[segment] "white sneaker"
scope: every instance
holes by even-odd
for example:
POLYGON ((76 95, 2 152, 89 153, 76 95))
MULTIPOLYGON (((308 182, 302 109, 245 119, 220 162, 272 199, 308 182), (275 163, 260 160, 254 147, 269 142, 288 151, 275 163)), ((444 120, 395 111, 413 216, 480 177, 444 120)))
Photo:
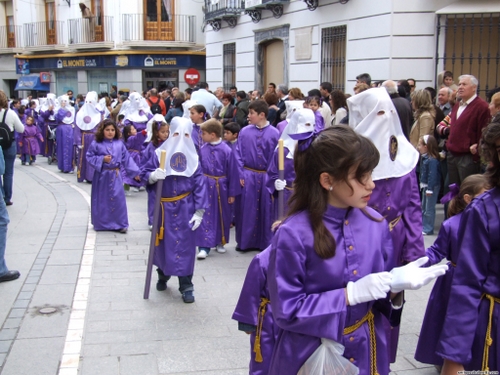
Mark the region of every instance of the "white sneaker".
POLYGON ((139 189, 135 187, 131 187, 131 189, 130 190, 134 192, 139 192, 139 189))
POLYGON ((139 191, 145 191, 146 190, 144 186, 140 186, 142 187, 139 187, 139 191))
POLYGON ((204 250, 200 250, 198 254, 197 255, 197 259, 205 259, 208 255, 206 251, 204 250))
POLYGON ((132 196, 132 193, 129 191, 125 190, 125 196, 132 196))
POLYGON ((226 249, 225 249, 224 245, 220 244, 218 246, 217 244, 216 251, 219 253, 226 253, 226 249))

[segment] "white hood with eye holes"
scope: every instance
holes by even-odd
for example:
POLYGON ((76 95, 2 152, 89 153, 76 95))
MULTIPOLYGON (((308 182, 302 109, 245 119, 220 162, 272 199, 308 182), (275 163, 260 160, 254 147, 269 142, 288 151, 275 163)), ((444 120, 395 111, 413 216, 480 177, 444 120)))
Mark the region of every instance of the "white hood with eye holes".
POLYGON ((377 148, 380 154, 380 160, 372 175, 374 181, 389 178, 401 177, 411 172, 415 167, 419 158, 419 153, 410 143, 403 134, 398 114, 390 97, 385 88, 372 88, 349 98, 347 102, 349 109, 349 126, 358 133, 370 139, 377 148))
POLYGON ((298 141, 290 137, 290 134, 294 135, 306 133, 310 133, 314 132, 315 128, 315 117, 314 112, 310 109, 300 108, 296 108, 291 111, 291 117, 280 138, 283 139, 284 147, 286 147, 289 151, 285 158, 293 159, 296 146, 298 141))

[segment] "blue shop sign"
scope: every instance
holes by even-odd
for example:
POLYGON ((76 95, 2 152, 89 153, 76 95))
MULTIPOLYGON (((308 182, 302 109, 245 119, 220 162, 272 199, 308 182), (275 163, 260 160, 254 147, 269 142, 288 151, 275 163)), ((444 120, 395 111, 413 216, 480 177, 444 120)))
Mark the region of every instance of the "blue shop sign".
POLYGON ((69 69, 79 69, 81 70, 110 68, 114 69, 127 68, 185 68, 194 67, 200 69, 205 69, 205 56, 201 55, 147 55, 122 55, 86 56, 51 58, 27 59, 18 59, 18 67, 20 60, 24 63, 29 63, 29 69, 32 71, 39 71, 69 69))

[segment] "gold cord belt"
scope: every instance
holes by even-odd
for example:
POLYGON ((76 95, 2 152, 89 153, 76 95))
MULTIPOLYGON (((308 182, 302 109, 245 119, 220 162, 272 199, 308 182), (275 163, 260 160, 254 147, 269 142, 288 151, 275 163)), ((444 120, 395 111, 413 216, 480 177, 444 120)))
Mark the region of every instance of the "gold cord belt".
POLYGON ((267 306, 270 302, 268 298, 261 297, 261 302, 259 307, 256 334, 254 345, 253 352, 256 353, 255 357, 255 361, 260 363, 263 362, 263 359, 261 351, 261 336, 264 318, 266 312, 267 306))
POLYGON ((481 298, 486 298, 490 301, 489 316, 487 328, 486 332, 484 350, 483 354, 482 371, 489 371, 488 363, 489 361, 489 354, 490 348, 493 344, 493 340, 491 335, 492 321, 495 303, 500 303, 500 298, 498 298, 488 294, 483 294, 481 298))
POLYGON ((267 171, 263 170, 259 170, 251 168, 244 166, 243 168, 251 171, 257 173, 267 173, 267 171))
POLYGON ((215 180, 218 199, 219 212, 221 228, 222 230, 222 237, 221 241, 222 245, 228 244, 227 243, 225 236, 224 224, 223 219, 223 215, 221 199, 220 190, 219 179, 227 177, 225 176, 214 176, 206 174, 203 174, 207 177, 215 180))
POLYGON ((401 215, 400 215, 394 219, 393 220, 389 222, 389 230, 392 231, 397 224, 398 224, 401 219, 401 215))
POLYGON ((353 325, 348 327, 344 328, 343 334, 346 335, 354 332, 366 322, 368 322, 370 338, 370 346, 371 368, 371 375, 379 375, 376 362, 377 358, 376 353, 376 340, 374 320, 374 316, 371 309, 363 318, 353 325))
MULTIPOLYGON (((163 204, 161 204, 161 211, 162 209, 161 216, 162 222, 159 231, 159 233, 156 233, 155 246, 159 246, 159 241, 164 239, 164 208, 163 204)), ((171 202, 175 202, 180 200, 186 197, 191 194, 191 192, 187 192, 178 196, 177 196, 165 198, 161 198, 160 201, 161 203, 171 202)))
POLYGON ((294 187, 291 187, 285 186, 285 189, 291 191, 295 190, 292 188, 294 187))
POLYGON ((113 169, 116 173, 116 177, 118 177, 120 169, 118 168, 103 168, 103 171, 108 171, 106 170, 113 171, 113 169))

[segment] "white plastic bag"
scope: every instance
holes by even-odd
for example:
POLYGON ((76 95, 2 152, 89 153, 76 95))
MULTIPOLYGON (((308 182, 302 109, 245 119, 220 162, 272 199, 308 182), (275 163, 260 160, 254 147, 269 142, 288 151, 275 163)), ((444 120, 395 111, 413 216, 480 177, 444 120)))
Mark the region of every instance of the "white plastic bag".
POLYGON ((321 338, 321 344, 307 360, 300 369, 297 375, 359 375, 359 368, 357 367, 348 360, 342 356, 345 348, 340 344, 332 340, 321 338))

